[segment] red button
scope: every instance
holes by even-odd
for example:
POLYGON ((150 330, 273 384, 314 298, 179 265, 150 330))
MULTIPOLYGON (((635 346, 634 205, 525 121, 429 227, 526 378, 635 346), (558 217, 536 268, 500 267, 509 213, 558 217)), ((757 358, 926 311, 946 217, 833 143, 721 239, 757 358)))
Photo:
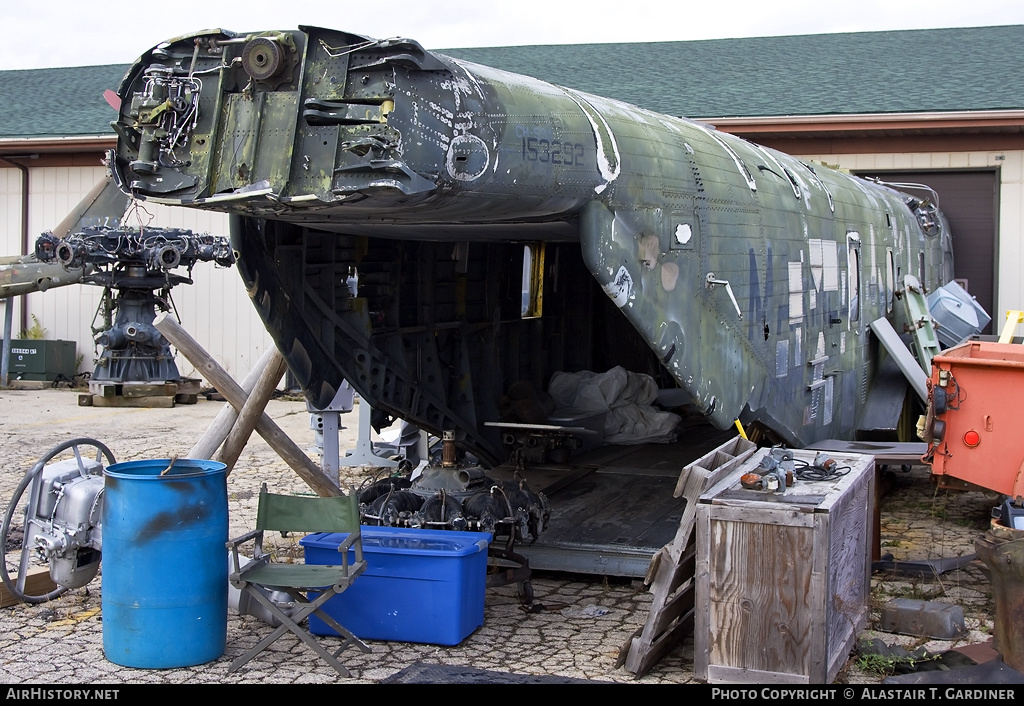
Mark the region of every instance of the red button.
POLYGON ((970 430, 965 433, 963 438, 964 442, 967 446, 972 448, 978 446, 981 440, 979 433, 973 430, 970 430))

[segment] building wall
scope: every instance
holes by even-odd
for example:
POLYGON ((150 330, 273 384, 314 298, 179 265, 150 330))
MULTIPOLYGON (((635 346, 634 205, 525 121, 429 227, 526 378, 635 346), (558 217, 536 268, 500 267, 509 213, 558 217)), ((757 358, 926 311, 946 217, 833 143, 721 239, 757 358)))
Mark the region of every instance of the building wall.
POLYGON ((854 171, 899 170, 919 170, 923 171, 946 170, 996 169, 998 178, 995 311, 989 312, 993 319, 993 331, 1001 330, 1006 311, 1024 309, 1024 283, 1020 271, 1024 261, 1024 151, 1017 150, 999 151, 841 154, 808 154, 802 156, 854 171))
MULTIPOLYGON (((234 268, 221 268, 211 263, 198 263, 191 274, 195 284, 178 286, 172 289, 171 295, 183 326, 237 381, 242 379, 272 343, 254 309, 234 268)), ((102 288, 90 285, 72 285, 27 295, 28 326, 33 325, 33 315, 45 329, 47 339, 76 340, 78 353, 83 358, 78 371, 92 371, 94 358, 98 355, 91 327, 100 302, 102 288)), ((35 167, 30 170, 29 233, 30 247, 39 234, 55 227, 105 174, 105 167, 35 167)), ((137 213, 144 225, 186 228, 196 232, 228 236, 228 219, 226 215, 142 203, 137 213)), ((11 168, 0 169, 0 203, 3 207, 0 223, 0 257, 21 254, 21 171, 11 168)), ((201 377, 184 357, 178 354, 176 360, 180 373, 187 377, 201 377)), ((16 302, 12 335, 17 338, 21 330, 21 306, 16 302)), ((138 220, 127 220, 128 225, 138 228, 138 220)), ((0 317, 6 303, 0 299, 0 317)))

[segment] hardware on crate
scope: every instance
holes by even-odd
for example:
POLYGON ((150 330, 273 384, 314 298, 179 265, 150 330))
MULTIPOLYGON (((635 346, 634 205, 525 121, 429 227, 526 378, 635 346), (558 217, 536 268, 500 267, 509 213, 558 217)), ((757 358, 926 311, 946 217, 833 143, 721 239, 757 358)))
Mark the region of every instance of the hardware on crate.
POLYGON ((770 450, 760 461, 758 466, 749 473, 744 474, 740 479, 742 487, 751 490, 770 491, 776 493, 785 493, 787 487, 793 486, 795 464, 792 450, 779 447, 775 447, 770 450))

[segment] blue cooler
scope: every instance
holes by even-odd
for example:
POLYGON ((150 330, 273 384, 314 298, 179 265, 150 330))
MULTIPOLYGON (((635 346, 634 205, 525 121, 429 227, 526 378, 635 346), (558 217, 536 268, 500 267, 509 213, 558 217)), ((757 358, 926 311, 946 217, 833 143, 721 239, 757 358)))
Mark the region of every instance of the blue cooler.
MULTIPOLYGON (((366 570, 348 589, 325 604, 324 610, 361 639, 456 645, 483 624, 487 566, 487 549, 492 535, 488 533, 364 526, 361 530, 366 570)), ((307 564, 339 564, 338 547, 347 535, 336 533, 315 533, 300 540, 307 564)), ((309 619, 310 632, 320 635, 337 634, 313 614, 309 619)))

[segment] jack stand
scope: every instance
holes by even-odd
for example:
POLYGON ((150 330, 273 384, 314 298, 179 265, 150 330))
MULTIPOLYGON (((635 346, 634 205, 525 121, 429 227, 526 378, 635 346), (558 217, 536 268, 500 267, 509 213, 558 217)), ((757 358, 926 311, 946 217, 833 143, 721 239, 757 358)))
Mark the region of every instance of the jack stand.
POLYGON ((534 593, 531 581, 532 574, 527 557, 514 552, 514 531, 504 539, 504 547, 500 546, 501 540, 496 537, 488 547, 488 572, 486 580, 486 587, 502 586, 515 583, 521 603, 525 606, 530 606, 534 599, 534 593))
MULTIPOLYGON (((363 466, 386 467, 396 467, 400 464, 393 460, 379 455, 375 453, 371 439, 371 417, 372 409, 365 400, 359 399, 359 432, 356 448, 348 450, 343 460, 338 462, 348 467, 363 466)), ((333 437, 336 446, 338 437, 336 428, 333 437)), ((327 450, 325 441, 325 463, 327 456, 327 450)), ((327 437, 325 416, 325 440, 327 437)))
POLYGON ((316 433, 316 444, 321 455, 321 466, 325 474, 340 484, 340 465, 339 432, 343 427, 340 422, 340 414, 351 412, 354 406, 354 389, 344 380, 330 405, 325 410, 315 410, 306 405, 311 414, 311 425, 316 433))

